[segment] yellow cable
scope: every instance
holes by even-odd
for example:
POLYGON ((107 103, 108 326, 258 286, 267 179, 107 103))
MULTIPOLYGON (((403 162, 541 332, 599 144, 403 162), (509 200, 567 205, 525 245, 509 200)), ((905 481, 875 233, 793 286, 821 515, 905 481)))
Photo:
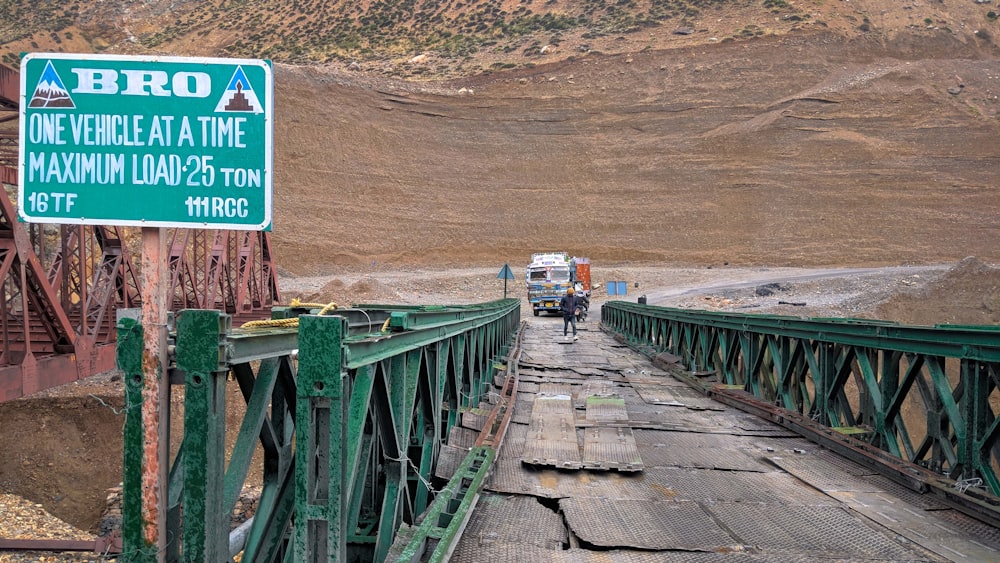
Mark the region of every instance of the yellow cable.
POLYGON ((332 306, 333 308, 337 307, 336 303, 330 303, 326 304, 322 303, 309 303, 300 301, 298 298, 293 298, 290 303, 289 306, 293 308, 321 308, 328 307, 332 306))
MULTIPOLYGON (((263 328, 272 327, 293 328, 298 326, 298 318, 281 319, 259 320, 249 321, 240 326, 242 328, 263 328)), ((313 303, 302 303, 297 298, 291 300, 290 307, 303 308, 320 308, 319 315, 324 315, 338 307, 334 301, 327 304, 313 303)))
POLYGON ((259 320, 249 321, 240 326, 243 328, 279 327, 298 327, 298 318, 290 318, 288 319, 279 319, 259 320))
POLYGON ((386 319, 382 326, 380 331, 383 332, 387 332, 390 324, 391 317, 386 319))

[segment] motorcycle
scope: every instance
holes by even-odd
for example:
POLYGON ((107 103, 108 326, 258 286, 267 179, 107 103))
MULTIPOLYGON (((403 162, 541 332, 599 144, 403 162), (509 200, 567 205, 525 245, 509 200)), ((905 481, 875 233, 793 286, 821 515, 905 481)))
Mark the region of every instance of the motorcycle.
POLYGON ((589 306, 589 302, 585 301, 579 301, 576 305, 574 312, 577 322, 582 322, 586 320, 588 312, 589 306))

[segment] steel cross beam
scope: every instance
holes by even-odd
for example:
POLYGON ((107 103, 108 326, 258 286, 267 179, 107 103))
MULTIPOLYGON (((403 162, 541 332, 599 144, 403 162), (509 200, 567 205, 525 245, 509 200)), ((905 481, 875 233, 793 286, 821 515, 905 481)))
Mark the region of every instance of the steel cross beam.
POLYGON ((225 561, 242 550, 242 561, 385 561, 399 527, 412 524, 439 496, 443 482, 434 478, 438 454, 462 411, 480 407, 500 360, 518 331, 520 300, 511 299, 471 306, 382 308, 368 306, 319 317, 301 309, 274 308, 274 318, 299 317, 299 328, 233 329, 228 316, 218 311, 185 310, 178 313, 171 341, 175 352, 169 380, 184 387, 185 409, 182 446, 173 459, 168 494, 168 537, 177 540, 163 545, 148 545, 143 538, 142 450, 147 439, 142 427, 142 324, 125 315, 119 322, 119 363, 126 373, 126 404, 123 539, 125 557, 131 561, 151 561, 164 552, 167 561, 225 561), (230 535, 228 520, 248 474, 254 449, 264 449, 264 486, 260 504, 245 536, 230 535), (227 464, 224 392, 230 378, 236 381, 248 406, 227 464), (379 329, 395 313, 434 320, 430 327, 379 329))
POLYGON ((764 315, 744 315, 663 308, 615 301, 602 306, 602 328, 617 333, 632 345, 652 356, 665 352, 678 356, 685 367, 701 376, 714 374, 717 385, 703 385, 712 394, 739 389, 772 406, 814 421, 914 467, 941 478, 933 480, 962 491, 963 495, 944 495, 952 502, 964 498, 973 515, 1000 523, 1000 478, 1000 420, 996 398, 1000 396, 1000 328, 992 326, 907 326, 889 322, 848 319, 810 319, 764 315))
POLYGON ((0 107, 17 109, 19 105, 20 95, 20 76, 17 71, 5 65, 0 64, 0 107))

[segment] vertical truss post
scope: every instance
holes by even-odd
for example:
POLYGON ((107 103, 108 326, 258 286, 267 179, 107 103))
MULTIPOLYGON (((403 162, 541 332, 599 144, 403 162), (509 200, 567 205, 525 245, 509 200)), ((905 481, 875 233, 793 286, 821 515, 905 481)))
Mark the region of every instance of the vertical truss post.
POLYGON ((991 377, 989 365, 979 361, 963 359, 960 367, 963 392, 960 401, 962 416, 969 430, 956 445, 957 461, 952 477, 956 479, 971 479, 980 478, 993 490, 999 490, 1000 486, 990 458, 990 452, 994 449, 988 445, 998 422, 990 407, 990 393, 996 386, 991 377))
POLYGON ((385 452, 386 456, 384 463, 385 489, 380 514, 379 528, 375 548, 375 561, 384 561, 392 543, 392 536, 402 518, 403 504, 406 494, 408 468, 407 466, 411 409, 408 405, 409 389, 409 380, 408 359, 406 354, 398 354, 390 358, 387 386, 388 401, 390 417, 384 417, 377 422, 381 424, 391 425, 393 445, 385 452))
POLYGON ((144 396, 143 361, 144 330, 139 321, 132 318, 120 318, 117 327, 117 355, 118 367, 124 372, 125 390, 125 417, 123 455, 123 513, 122 532, 124 557, 129 561, 140 562, 156 561, 157 545, 147 541, 144 531, 142 479, 144 463, 144 425, 142 416, 144 396))
POLYGON ((837 348, 832 344, 824 342, 816 342, 818 370, 813 374, 815 391, 815 398, 813 419, 821 421, 824 425, 837 426, 839 421, 832 411, 831 401, 834 385, 833 381, 837 372, 836 362, 837 348))
POLYGON ((224 479, 225 472, 223 451, 225 447, 225 394, 227 370, 222 363, 229 317, 213 310, 184 310, 179 314, 177 324, 176 365, 185 375, 184 450, 183 466, 184 470, 182 532, 185 561, 223 561, 229 559, 228 546, 229 520, 227 511, 223 507, 224 479))
POLYGON ((346 535, 344 466, 347 456, 348 387, 343 366, 343 340, 347 331, 343 317, 302 316, 300 320, 299 331, 300 351, 296 398, 295 500, 295 525, 293 541, 293 560, 299 562, 344 561, 346 557, 346 535))
POLYGON ((444 434, 457 423, 460 417, 460 396, 456 388, 448 395, 446 404, 446 391, 450 385, 454 388, 455 382, 449 370, 449 364, 452 354, 452 338, 438 342, 435 348, 436 364, 435 404, 447 409, 447 419, 439 422, 440 432, 444 434))

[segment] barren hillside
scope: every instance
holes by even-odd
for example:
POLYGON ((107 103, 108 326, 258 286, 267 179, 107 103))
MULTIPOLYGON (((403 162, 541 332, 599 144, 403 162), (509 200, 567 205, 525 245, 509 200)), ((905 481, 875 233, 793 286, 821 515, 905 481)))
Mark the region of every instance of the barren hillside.
POLYGON ((532 250, 561 248, 606 263, 837 265, 937 263, 975 255, 987 262, 999 262, 996 181, 1000 79, 995 6, 971 0, 881 2, 874 0, 700 0, 395 2, 175 2, 6 2, 0 43, 5 61, 15 65, 20 51, 49 50, 187 55, 270 57, 276 61, 275 252, 284 274, 323 274, 343 268, 391 268, 395 265, 464 265, 521 264, 532 250))
POLYGON ((886 44, 824 33, 619 55, 591 55, 527 69, 427 84, 389 82, 327 68, 279 66, 275 237, 284 268, 311 274, 335 264, 398 263, 450 264, 519 262, 534 249, 561 248, 599 260, 790 265, 914 263, 958 260, 968 255, 997 260, 996 167, 1000 146, 997 117, 1000 71, 996 61, 948 36, 900 39, 886 44))

